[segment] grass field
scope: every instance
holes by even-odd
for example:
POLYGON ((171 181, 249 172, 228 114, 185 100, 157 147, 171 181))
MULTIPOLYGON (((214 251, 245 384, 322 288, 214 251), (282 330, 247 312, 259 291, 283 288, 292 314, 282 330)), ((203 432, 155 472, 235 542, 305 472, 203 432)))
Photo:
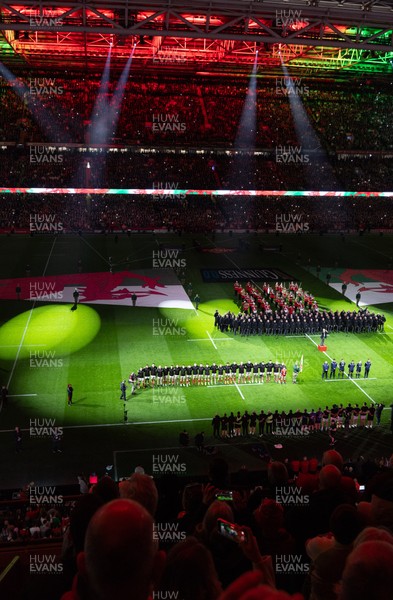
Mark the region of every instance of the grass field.
MULTIPOLYGON (((36 302, 1 300, 0 335, 0 384, 9 386, 10 402, 0 413, 0 450, 2 458, 1 488, 16 487, 31 479, 43 484, 54 480, 57 484, 73 482, 78 471, 102 473, 106 464, 115 464, 117 476, 127 475, 139 463, 151 472, 152 454, 164 448, 177 448, 178 432, 185 427, 192 434, 204 430, 207 443, 212 443, 210 422, 213 414, 241 410, 316 408, 326 404, 383 402, 388 408, 392 402, 393 364, 393 306, 389 303, 370 308, 386 315, 385 334, 333 334, 329 336, 327 356, 337 359, 371 361, 370 380, 325 382, 321 378, 321 368, 325 357, 316 348, 319 337, 234 337, 214 329, 213 312, 237 311, 231 283, 203 283, 200 268, 268 267, 281 269, 296 279, 317 298, 320 306, 341 310, 353 309, 355 305, 325 283, 325 272, 340 268, 389 269, 393 240, 391 236, 338 236, 296 235, 279 236, 282 252, 261 252, 260 245, 277 246, 276 236, 217 234, 214 238, 197 235, 192 237, 167 234, 158 238, 159 243, 185 244, 186 279, 201 298, 199 310, 82 304, 73 315, 69 304, 36 302), (221 363, 256 359, 285 361, 290 375, 286 386, 276 384, 152 389, 141 390, 127 402, 128 424, 124 425, 124 409, 119 397, 119 381, 144 364, 221 363), (55 425, 64 428, 63 454, 53 456, 49 438, 34 439, 29 435, 30 419, 55 419, 55 425), (47 344, 53 351, 49 364, 32 361, 27 344, 47 344), (297 386, 291 383, 292 364, 303 355, 304 367, 297 386), (21 454, 15 454, 12 429, 18 424, 24 431, 21 454), (194 240, 204 247, 234 248, 232 253, 202 253, 197 250, 194 240), (66 386, 71 382, 74 388, 74 405, 67 407, 66 386), (320 278, 315 275, 318 263, 322 268, 320 278)), ((78 259, 82 261, 83 272, 108 272, 108 256, 112 257, 116 269, 123 270, 125 257, 130 257, 130 269, 152 269, 152 251, 157 248, 157 238, 152 233, 116 238, 112 235, 88 236, 14 236, 1 238, 0 278, 24 278, 28 263, 34 276, 77 273, 78 259)), ((360 453, 378 456, 391 454, 390 409, 385 409, 379 431, 351 431, 349 438, 339 440, 339 448, 347 457, 360 453)), ((246 440, 219 442, 219 451, 230 460, 235 469, 244 464, 257 469, 259 462, 246 440)), ((326 434, 316 434, 306 439, 282 439, 285 454, 320 453, 327 445, 326 434)), ((191 448, 182 451, 189 473, 206 473, 208 460, 191 448)), ((273 439, 262 442, 266 451, 277 457, 273 439)))

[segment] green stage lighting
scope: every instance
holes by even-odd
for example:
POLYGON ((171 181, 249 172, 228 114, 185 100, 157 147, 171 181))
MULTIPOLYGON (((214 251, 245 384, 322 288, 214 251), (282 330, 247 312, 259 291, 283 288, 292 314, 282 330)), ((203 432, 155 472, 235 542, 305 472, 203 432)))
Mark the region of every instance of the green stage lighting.
POLYGON ((0 329, 0 359, 6 360, 25 359, 30 358, 32 352, 40 352, 42 356, 47 352, 56 351, 57 356, 70 354, 79 350, 90 343, 95 337, 100 329, 101 321, 97 312, 91 307, 79 304, 77 310, 71 311, 72 305, 63 304, 61 305, 48 305, 24 312, 5 323, 0 329))

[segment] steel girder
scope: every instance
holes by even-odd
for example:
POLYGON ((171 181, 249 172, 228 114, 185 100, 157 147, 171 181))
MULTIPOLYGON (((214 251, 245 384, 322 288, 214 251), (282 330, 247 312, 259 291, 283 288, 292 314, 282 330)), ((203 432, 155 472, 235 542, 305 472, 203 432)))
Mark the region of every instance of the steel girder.
POLYGON ((390 4, 381 0, 345 0, 343 5, 338 5, 338 0, 269 0, 255 1, 245 0, 150 0, 146 2, 138 0, 82 0, 69 2, 56 0, 13 0, 8 1, 0 0, 0 31, 61 31, 65 33, 92 33, 121 36, 152 36, 220 40, 234 40, 278 44, 360 49, 388 52, 393 50, 393 15, 390 4), (312 6, 315 1, 319 6, 312 6))

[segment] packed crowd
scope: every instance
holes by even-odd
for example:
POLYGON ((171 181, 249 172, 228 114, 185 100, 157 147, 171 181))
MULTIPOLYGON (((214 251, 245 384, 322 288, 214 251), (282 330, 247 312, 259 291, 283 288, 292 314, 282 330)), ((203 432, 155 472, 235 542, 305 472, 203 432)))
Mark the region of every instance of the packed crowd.
MULTIPOLYGON (((46 215, 56 215, 56 221, 61 222, 65 232, 81 231, 116 232, 161 230, 165 231, 206 232, 232 230, 271 232, 281 235, 283 228, 277 229, 277 222, 283 218, 307 224, 307 232, 319 233, 329 231, 344 234, 351 231, 388 231, 393 229, 393 217, 389 199, 359 198, 353 201, 333 198, 307 197, 293 199, 289 197, 282 198, 268 197, 263 198, 190 196, 182 194, 176 195, 169 193, 148 196, 61 194, 0 194, 0 229, 4 232, 30 231, 30 217, 35 214, 46 215)), ((292 228, 288 232, 302 234, 302 229, 292 228)))
MULTIPOLYGON (((203 80, 131 81, 127 84, 121 109, 111 105, 116 82, 109 82, 107 91, 99 95, 99 79, 27 76, 9 84, 3 79, 0 83, 0 96, 3 110, 0 116, 0 141, 14 144, 14 149, 3 150, 0 177, 4 186, 41 186, 50 184, 65 187, 88 187, 87 182, 96 187, 150 187, 155 179, 149 177, 149 169, 141 169, 137 155, 120 153, 128 145, 139 151, 142 146, 168 147, 173 151, 174 147, 239 148, 243 145, 237 134, 247 89, 246 85, 204 82, 203 80), (118 155, 103 159, 102 152, 79 152, 64 147, 54 148, 45 156, 39 155, 42 143, 63 144, 102 144, 118 146, 118 155)), ((179 187, 190 187, 253 189, 340 189, 370 191, 392 189, 392 174, 389 163, 392 146, 390 139, 390 113, 393 95, 385 88, 360 85, 359 92, 333 87, 328 91, 321 85, 302 96, 302 101, 320 142, 318 148, 307 148, 297 133, 288 97, 277 92, 277 86, 265 84, 257 90, 257 124, 254 132, 256 147, 263 150, 259 155, 236 156, 230 152, 213 155, 213 161, 181 156, 166 158, 168 162, 174 161, 177 175, 169 181, 179 181, 179 187)), ((163 181, 165 172, 162 164, 156 181, 163 181)), ((244 149, 251 145, 243 143, 244 149)))
MULTIPOLYGON (((0 93, 3 109, 0 122, 0 134, 3 141, 26 139, 30 141, 73 142, 95 141, 91 125, 105 114, 110 143, 118 142, 129 143, 178 141, 187 142, 234 143, 248 88, 246 83, 187 79, 145 80, 131 79, 127 82, 121 107, 117 110, 111 110, 117 81, 111 80, 100 94, 100 79, 92 77, 66 77, 62 74, 41 75, 30 73, 16 79, 13 84, 1 79, 0 93), (184 127, 172 130, 152 127, 156 116, 176 115, 184 127)), ((382 85, 360 82, 349 88, 332 82, 328 90, 322 83, 309 85, 303 80, 301 98, 312 124, 329 150, 392 150, 389 119, 393 101, 391 91, 382 85)), ((271 148, 281 144, 292 145, 298 143, 289 99, 286 92, 285 78, 270 82, 264 81, 257 87, 257 111, 256 144, 260 147, 271 148)))
POLYGON ((393 150, 390 129, 391 125, 386 119, 386 111, 391 111, 393 104, 393 98, 389 92, 385 93, 380 90, 375 90, 371 84, 364 82, 356 88, 350 91, 336 90, 310 90, 310 93, 304 96, 304 102, 314 127, 330 149, 382 150, 393 150))
POLYGON ((29 490, 34 486, 33 482, 20 491, 19 498, 24 501, 16 503, 17 508, 8 507, 4 510, 0 509, 0 542, 26 542, 42 539, 50 540, 62 538, 64 533, 69 525, 69 518, 72 510, 73 502, 64 502, 64 504, 38 503, 28 503, 31 499, 29 490))
POLYGON ((330 450, 324 453, 321 460, 315 457, 280 461, 268 461, 267 470, 255 483, 246 469, 231 475, 226 461, 218 457, 210 460, 208 482, 203 484, 193 481, 184 486, 177 477, 154 479, 138 466, 133 474, 117 483, 107 476, 101 479, 77 500, 64 535, 62 560, 63 569, 64 600, 107 600, 115 598, 132 598, 136 600, 171 597, 189 600, 221 600, 255 598, 266 600, 302 599, 363 600, 389 600, 392 586, 393 534, 392 461, 383 459, 366 461, 363 457, 345 463, 338 451, 330 450))
POLYGON ((331 158, 331 176, 321 179, 320 175, 322 167, 319 158, 311 155, 307 164, 281 161, 274 151, 260 155, 231 156, 231 151, 209 149, 203 152, 184 148, 182 152, 171 145, 169 149, 135 147, 131 149, 118 148, 107 151, 102 149, 90 150, 32 143, 28 146, 2 147, 0 154, 0 179, 2 187, 39 187, 154 188, 159 183, 169 186, 174 185, 181 189, 295 190, 342 190, 370 192, 391 190, 393 182, 389 158, 370 156, 349 156, 345 159, 331 158))
MULTIPOLYGON (((107 89, 99 93, 99 79, 70 79, 54 76, 50 77, 33 77, 19 78, 11 86, 3 79, 0 92, 5 109, 3 118, 0 122, 1 139, 5 141, 46 141, 63 143, 72 142, 97 142, 94 126, 99 120, 107 129, 108 143, 125 143, 129 144, 150 143, 187 143, 200 142, 233 144, 247 91, 247 85, 200 84, 189 80, 145 81, 130 80, 126 85, 123 101, 120 110, 111 111, 116 83, 111 80, 107 89), (222 101, 226 96, 227 100, 224 112, 222 101)), ((295 143, 296 137, 289 103, 275 94, 273 89, 262 88, 259 92, 258 112, 257 119, 261 123, 257 133, 257 145, 272 147, 279 143, 295 143)))

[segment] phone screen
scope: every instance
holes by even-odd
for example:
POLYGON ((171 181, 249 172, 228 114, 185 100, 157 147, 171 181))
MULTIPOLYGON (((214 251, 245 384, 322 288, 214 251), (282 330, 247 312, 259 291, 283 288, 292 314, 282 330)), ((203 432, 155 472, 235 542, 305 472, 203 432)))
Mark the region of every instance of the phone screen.
POLYGON ((246 536, 244 531, 237 525, 226 521, 219 518, 218 523, 218 530, 221 535, 225 537, 234 541, 244 541, 246 536))
POLYGON ((231 491, 223 491, 221 490, 216 493, 216 499, 217 499, 221 501, 232 501, 233 499, 233 492, 231 491))

